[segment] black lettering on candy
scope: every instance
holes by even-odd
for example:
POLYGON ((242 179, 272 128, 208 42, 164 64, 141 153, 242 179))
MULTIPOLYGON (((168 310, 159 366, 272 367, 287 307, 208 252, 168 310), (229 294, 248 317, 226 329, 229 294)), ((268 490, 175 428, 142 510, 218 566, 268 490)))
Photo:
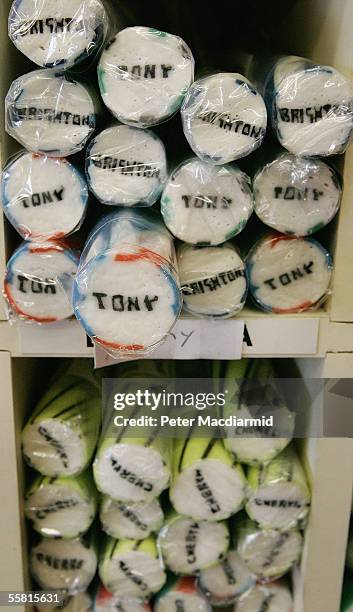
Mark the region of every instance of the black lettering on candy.
POLYGON ((31 276, 31 278, 28 278, 20 274, 17 275, 18 285, 18 290, 24 293, 33 292, 31 293, 37 294, 41 293, 48 294, 50 293, 54 295, 56 294, 56 283, 55 279, 48 279, 50 278, 41 279, 31 276))
MULTIPOLYGON (((159 296, 150 296, 146 294, 143 298, 129 296, 125 296, 121 294, 116 294, 111 296, 111 307, 114 312, 125 312, 140 311, 144 309, 149 312, 153 311, 155 302, 159 301, 159 296)), ((99 310, 106 310, 109 306, 109 302, 104 299, 108 297, 108 294, 101 292, 92 292, 92 296, 96 298, 99 310)))
POLYGON ((278 117, 282 122, 302 124, 307 123, 314 124, 321 120, 328 115, 333 118, 337 116, 341 116, 351 111, 349 107, 345 105, 338 105, 327 104, 320 106, 313 106, 302 108, 278 108, 278 117))
POLYGON ((112 172, 118 172, 123 175, 127 175, 148 178, 160 177, 160 169, 152 164, 149 164, 134 160, 134 161, 127 160, 116 158, 109 156, 102 156, 98 154, 90 156, 89 160, 94 166, 103 170, 108 170, 112 172))
POLYGON ((274 188, 274 199, 294 200, 303 201, 309 200, 318 201, 325 193, 315 188, 306 188, 302 189, 292 186, 282 187, 278 186, 274 188))
POLYGON ((198 523, 194 521, 190 526, 186 535, 185 542, 186 540, 186 549, 187 563, 191 565, 195 563, 197 558, 196 557, 196 543, 198 534, 200 528, 198 523))
POLYGON ((34 107, 14 107, 9 110, 11 120, 16 123, 22 120, 33 120, 47 121, 51 123, 67 124, 87 126, 91 128, 95 128, 95 115, 93 114, 84 115, 74 114, 68 111, 57 112, 56 110, 47 108, 42 109, 34 107))
POLYGON ((313 269, 314 262, 310 260, 310 262, 303 264, 301 268, 299 267, 286 273, 283 273, 276 278, 272 278, 264 280, 264 284, 268 285, 272 290, 277 290, 279 287, 279 285, 286 286, 300 279, 305 277, 305 275, 309 275, 313 273, 313 269))
POLYGON ((81 559, 72 558, 70 559, 68 558, 60 559, 51 555, 40 552, 36 552, 36 557, 38 561, 54 569, 58 569, 68 571, 79 570, 82 568, 84 561, 81 559))
POLYGON ((152 491, 154 487, 153 484, 143 480, 135 474, 123 468, 121 464, 119 464, 117 460, 111 457, 111 464, 114 472, 118 473, 121 478, 128 481, 135 486, 141 488, 145 491, 148 492, 152 491))
POLYGON ((63 201, 64 193, 64 187, 58 188, 60 189, 55 189, 51 192, 49 191, 34 193, 30 196, 26 196, 20 199, 24 208, 30 208, 31 206, 35 207, 40 206, 47 203, 52 203, 59 202, 63 201))
POLYGON ((133 582, 144 592, 149 591, 148 585, 144 582, 142 578, 133 571, 128 566, 124 561, 120 560, 119 562, 119 566, 123 573, 133 582))
POLYGON ((232 198, 224 196, 198 194, 196 195, 182 195, 181 198, 184 202, 185 208, 216 209, 218 208, 223 209, 229 209, 232 202, 232 198))
POLYGON ((124 73, 128 73, 135 79, 143 78, 146 79, 153 79, 160 78, 165 79, 169 78, 171 71, 175 69, 172 65, 160 64, 161 65, 153 64, 139 64, 137 65, 133 65, 130 67, 126 65, 119 65, 117 69, 124 73))
POLYGON ((214 496, 210 487, 206 481, 200 469, 195 469, 195 482, 196 486, 209 508, 212 514, 215 514, 221 510, 221 508, 218 502, 214 496))
POLYGON ((229 115, 222 112, 218 113, 214 111, 201 111, 197 117, 199 119, 204 122, 214 125, 219 128, 230 132, 239 133, 254 139, 258 139, 265 136, 265 128, 255 126, 235 118, 233 118, 229 115))
POLYGON ((245 269, 234 269, 223 273, 219 273, 218 275, 198 281, 183 285, 182 290, 185 295, 194 295, 203 294, 207 292, 207 291, 211 292, 216 291, 224 286, 226 286, 239 278, 245 278, 245 269))

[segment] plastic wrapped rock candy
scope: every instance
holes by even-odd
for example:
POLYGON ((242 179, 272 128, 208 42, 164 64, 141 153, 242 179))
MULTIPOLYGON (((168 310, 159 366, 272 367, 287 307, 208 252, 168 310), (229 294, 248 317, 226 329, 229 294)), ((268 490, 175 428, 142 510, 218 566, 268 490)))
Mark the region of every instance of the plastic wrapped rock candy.
POLYGON ((24 458, 29 465, 43 475, 50 477, 65 477, 74 476, 82 472, 90 463, 96 444, 100 427, 101 413, 101 400, 96 388, 89 382, 72 375, 64 375, 56 380, 42 397, 36 406, 22 433, 22 450, 24 458))
POLYGON ((248 155, 260 146, 265 136, 267 121, 267 112, 263 98, 253 85, 242 75, 235 73, 219 73, 194 81, 186 96, 181 111, 184 132, 190 146, 194 152, 201 160, 215 164, 225 164, 248 155))
POLYGON ((305 473, 293 448, 288 447, 267 465, 263 467, 259 466, 253 466, 248 469, 247 475, 249 491, 246 506, 246 511, 249 517, 264 529, 275 529, 285 531, 294 528, 306 520, 309 512, 311 497, 305 473))
POLYGON ((151 536, 143 540, 115 540, 111 538, 106 538, 102 551, 99 567, 99 575, 106 588, 113 593, 123 597, 129 597, 147 600, 162 588, 166 580, 166 576, 160 559, 155 539, 151 536))
POLYGON ((6 117, 6 131, 27 149, 33 152, 55 157, 64 157, 80 151, 84 146, 96 127, 96 119, 98 104, 86 87, 71 77, 48 69, 33 71, 17 78, 11 85, 5 99, 6 117))
POLYGON ((190 50, 181 38, 152 28, 138 26, 126 28, 118 33, 105 47, 98 66, 98 77, 101 94, 104 102, 109 109, 121 122, 139 127, 146 127, 160 123, 168 119, 179 110, 186 92, 193 80, 194 68, 194 60, 190 50))
POLYGON ((266 97, 269 101, 272 118, 272 122, 276 135, 283 147, 294 154, 310 156, 326 156, 343 153, 351 141, 353 134, 353 91, 351 83, 348 79, 332 67, 316 64, 307 59, 294 56, 286 56, 279 59, 268 76, 266 91, 266 97))
POLYGON ((216 607, 223 606, 229 606, 250 589, 255 583, 255 578, 235 550, 231 550, 226 557, 217 564, 200 572, 198 578, 198 582, 201 592, 205 594, 211 605, 216 607))
POLYGON ((93 539, 92 534, 88 534, 82 538, 70 539, 72 540, 42 538, 40 542, 31 548, 30 557, 30 569, 33 577, 36 581, 43 589, 52 590, 65 590, 70 594, 74 594, 87 588, 91 582, 95 574, 97 565, 97 556, 93 539))
POLYGON ((241 465, 236 464, 230 452, 225 449, 220 439, 214 439, 196 438, 191 436, 188 440, 176 439, 173 455, 173 479, 170 491, 170 500, 175 510, 179 513, 191 517, 195 520, 219 521, 228 518, 242 507, 245 497, 246 481, 241 465))
POLYGON ((56 240, 68 235, 77 230, 83 221, 87 209, 88 191, 86 183, 80 171, 65 159, 46 157, 23 151, 6 165, 3 171, 1 185, 1 197, 3 209, 8 219, 23 239, 37 241, 56 240))
POLYGON ((272 161, 259 170, 254 179, 254 205, 256 214, 265 224, 282 233, 297 236, 304 236, 313 234, 327 225, 333 218, 339 209, 342 192, 341 182, 335 170, 327 164, 320 160, 300 157, 287 152, 279 155, 272 161))
MULTIPOLYGON (((154 431, 145 427, 139 439, 131 428, 119 428, 109 425, 109 429, 103 435, 99 445, 93 467, 94 477, 98 491, 124 504, 147 503, 155 499, 168 487, 170 478, 170 449, 166 438, 156 436, 154 431)), ((105 518, 103 524, 110 530, 115 529, 109 519, 105 518)), ((134 414, 143 414, 143 410, 139 413, 135 410, 134 414)), ((119 531, 124 527, 120 524, 119 531)))
POLYGON ((281 314, 300 312, 310 309, 319 308, 328 296, 333 267, 332 259, 328 251, 318 242, 311 238, 297 238, 274 233, 266 235, 257 242, 251 250, 247 258, 247 266, 249 281, 249 290, 256 304, 265 311, 281 314))
POLYGON ((220 246, 208 247, 201 247, 184 244, 180 246, 177 253, 178 259, 178 267, 183 296, 183 307, 186 312, 200 317, 223 318, 232 316, 239 312, 244 306, 247 294, 247 279, 245 265, 236 249, 231 243, 227 242, 220 246))
POLYGON ((24 242, 16 250, 8 261, 4 285, 4 293, 12 315, 21 319, 38 323, 49 323, 70 318, 73 314, 73 308, 71 302, 71 296, 74 277, 76 273, 78 264, 78 257, 72 250, 58 242, 37 243, 33 242, 24 242))
POLYGON ((95 597, 94 608, 95 612, 148 612, 152 612, 149 604, 143 601, 143 599, 126 596, 120 596, 117 594, 110 593, 102 584, 99 587, 95 597))
POLYGON ((108 18, 103 1, 96 0, 14 0, 9 13, 8 26, 9 36, 18 49, 32 61, 39 66, 50 68, 66 69, 80 62, 98 51, 104 41, 107 32, 108 18))
POLYGON ((158 544, 162 554, 163 560, 167 568, 175 574, 180 575, 193 575, 202 569, 206 568, 215 564, 225 555, 229 546, 229 534, 227 524, 223 522, 210 523, 206 521, 195 521, 194 519, 172 513, 159 533, 158 544))
POLYGON ((35 478, 26 495, 25 506, 26 517, 32 521, 33 528, 42 535, 48 538, 62 538, 69 539, 78 537, 88 530, 94 519, 97 507, 97 497, 91 474, 86 472, 78 476, 58 479, 40 476, 35 478))
POLYGON ((218 245, 238 234, 243 230, 253 210, 253 197, 251 191, 249 177, 235 166, 216 167, 194 158, 179 165, 170 176, 166 184, 161 200, 161 211, 166 225, 174 236, 185 242, 196 245, 218 245))
POLYGON ((273 426, 236 427, 228 426, 224 428, 224 446, 233 453, 239 462, 250 465, 260 465, 269 463, 276 456, 289 444, 293 436, 295 424, 295 416, 290 410, 276 383, 276 372, 269 360, 242 359, 241 361, 228 361, 219 366, 219 362, 215 362, 214 369, 214 378, 218 385, 217 389, 227 390, 225 405, 221 409, 222 418, 228 419, 234 415, 241 419, 253 418, 260 415, 273 416, 273 426))
POLYGON ((157 595, 154 608, 155 612, 211 612, 211 608, 207 600, 197 588, 196 578, 184 576, 179 578, 171 576, 161 592, 157 595))
POLYGON ((234 535, 237 551, 240 556, 249 569, 256 577, 257 581, 264 582, 269 582, 278 579, 288 572, 299 559, 302 550, 303 540, 301 533, 298 529, 294 529, 286 531, 279 531, 275 529, 262 529, 254 522, 244 517, 239 519, 235 518, 234 535))
POLYGON ((117 539, 130 539, 139 540, 147 537, 154 532, 158 532, 162 525, 164 517, 162 509, 158 499, 132 503, 114 500, 107 496, 104 496, 100 508, 100 520, 102 525, 102 529, 109 535, 117 539))
POLYGON ((103 131, 91 142, 86 155, 86 173, 90 189, 101 202, 107 204, 126 206, 151 206, 156 202, 163 188, 167 175, 167 165, 165 148, 161 140, 152 131, 139 129, 123 125, 116 125, 103 131))
POLYGON ((174 248, 171 237, 157 215, 141 211, 124 209, 112 214, 101 220, 89 237, 82 255, 73 293, 73 302, 75 314, 89 336, 98 344, 115 356, 133 355, 137 356, 152 350, 163 341, 174 325, 181 309, 181 299, 178 277, 174 266, 175 260, 174 248))

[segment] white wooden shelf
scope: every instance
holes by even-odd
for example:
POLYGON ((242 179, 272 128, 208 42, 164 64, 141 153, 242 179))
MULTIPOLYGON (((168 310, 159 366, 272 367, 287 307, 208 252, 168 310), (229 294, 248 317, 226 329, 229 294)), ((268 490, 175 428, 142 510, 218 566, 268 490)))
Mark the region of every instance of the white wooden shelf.
MULTIPOLYGON (((327 313, 321 312, 304 314, 300 317, 293 317, 289 315, 279 317, 247 310, 236 320, 244 322, 242 354, 247 357, 324 357, 330 353, 343 352, 353 352, 353 325, 348 323, 338 323, 330 321, 327 313)), ((69 321, 40 326, 25 323, 18 325, 0 321, 0 341, 2 349, 8 351, 15 357, 26 356, 91 357, 95 354, 92 344, 77 321, 73 319, 69 321)), ((237 330, 232 326, 233 320, 222 321, 222 329, 226 330, 227 346, 224 346, 224 332, 219 339, 215 338, 213 322, 204 321, 202 327, 202 335, 207 336, 208 330, 214 346, 212 351, 204 338, 198 352, 189 356, 187 342, 184 347, 185 351, 179 350, 177 358, 228 358, 231 343, 238 341, 237 330), (206 345, 205 351, 201 350, 203 345, 206 345)), ((183 331, 183 323, 188 322, 188 327, 197 328, 198 320, 181 319, 174 330, 175 339, 171 338, 169 344, 179 343, 179 349, 186 338, 179 333, 183 331)), ((150 354, 150 358, 158 357, 162 358, 173 356, 170 351, 163 349, 150 354)))

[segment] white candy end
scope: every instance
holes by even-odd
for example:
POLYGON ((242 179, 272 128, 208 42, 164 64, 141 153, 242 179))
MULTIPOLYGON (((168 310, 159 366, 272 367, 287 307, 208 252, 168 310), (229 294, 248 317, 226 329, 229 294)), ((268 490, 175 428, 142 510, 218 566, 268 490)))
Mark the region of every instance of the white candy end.
POLYGON ((57 484, 42 486, 26 499, 25 508, 26 517, 32 521, 34 529, 46 537, 57 538, 55 537, 70 538, 74 538, 86 532, 90 526, 94 518, 95 512, 95 503, 93 499, 89 499, 83 498, 79 491, 70 486, 58 485, 57 484))
POLYGON ((169 178, 163 193, 161 201, 161 210, 166 226, 176 237, 185 242, 196 245, 217 245, 229 239, 243 230, 253 210, 253 203, 249 178, 237 168, 229 166, 223 167, 216 167, 196 159, 191 159, 178 167, 169 178))
POLYGON ((192 149, 202 160, 216 164, 224 164, 246 156, 259 147, 263 140, 266 132, 267 116, 266 106, 262 97, 245 77, 236 73, 218 73, 195 82, 190 88, 183 104, 181 113, 185 135, 192 149))
POLYGON ((24 243, 17 249, 8 262, 4 288, 6 297, 13 313, 20 318, 39 323, 48 323, 69 318, 73 313, 71 302, 71 295, 74 275, 76 274, 78 262, 73 252, 55 243, 46 242, 45 244, 29 243, 24 243))
POLYGON ((96 120, 94 103, 91 96, 85 87, 72 79, 64 75, 57 75, 53 70, 38 70, 19 77, 11 85, 6 97, 5 103, 7 111, 6 116, 6 128, 9 134, 19 141, 27 149, 36 153, 40 153, 55 157, 63 157, 80 151, 95 128, 96 120))
POLYGON ((162 553, 163 559, 167 567, 175 574, 187 575, 191 575, 200 570, 215 564, 224 556, 229 544, 229 535, 225 524, 221 523, 210 524, 206 522, 198 522, 191 519, 181 517, 172 521, 161 530, 159 538, 159 543, 162 553))
POLYGON ((148 599, 155 593, 159 591, 165 583, 166 577, 161 565, 160 560, 142 551, 132 551, 118 554, 112 559, 105 562, 100 568, 100 576, 102 581, 108 590, 120 596, 127 597, 134 597, 148 599), (135 580, 130 579, 133 574, 135 580))
POLYGON ((241 474, 234 468, 216 459, 197 460, 191 467, 183 470, 176 478, 170 490, 170 499, 177 512, 198 520, 220 521, 227 518, 239 510, 244 500, 245 484, 241 474), (207 490, 208 496, 204 495, 207 490))
POLYGON ((180 107, 186 92, 193 80, 194 61, 191 52, 183 40, 176 36, 145 27, 130 27, 119 32, 108 44, 102 54, 98 68, 99 84, 103 100, 111 112, 123 123, 144 127, 158 124, 173 115, 180 107))
POLYGON ((351 82, 333 68, 325 66, 318 66, 297 57, 290 57, 279 60, 274 73, 274 100, 273 123, 279 140, 284 147, 294 154, 313 156, 326 156, 344 152, 352 136, 353 102, 353 93, 351 82))
POLYGON ((158 199, 166 179, 167 170, 165 149, 161 140, 150 131, 119 125, 105 130, 98 135, 92 142, 87 152, 86 161, 86 170, 91 190, 101 202, 107 204, 127 206, 150 206, 158 199))
POLYGON ((326 164, 319 160, 313 160, 297 157, 288 153, 284 153, 260 170, 254 178, 255 212, 264 223, 280 232, 290 235, 301 236, 311 235, 321 229, 330 222, 337 212, 340 204, 341 188, 336 173, 326 164))
POLYGON ((30 565, 33 576, 40 586, 44 589, 65 589, 70 593, 74 593, 86 589, 92 580, 96 571, 97 561, 96 555, 92 549, 83 545, 79 539, 67 541, 61 540, 43 539, 38 545, 32 548, 30 558, 30 565))
POLYGON ((132 503, 125 503, 106 497, 103 500, 100 511, 100 518, 103 530, 109 535, 116 539, 144 539, 153 532, 158 531, 162 525, 163 521, 163 513, 158 500, 152 500, 148 502, 132 503))
POLYGON ((245 267, 244 263, 231 243, 226 243, 218 247, 197 247, 186 245, 182 245, 178 252, 178 266, 180 282, 182 287, 184 309, 194 315, 204 317, 229 317, 240 311, 244 305, 247 293, 247 283, 245 267))
POLYGON ((140 502, 154 499, 168 486, 170 474, 169 470, 160 454, 152 448, 147 448, 138 445, 121 443, 114 445, 107 449, 103 453, 98 455, 93 465, 94 475, 97 486, 100 491, 114 499, 129 502, 140 502))
POLYGON ((213 567, 201 571, 199 577, 199 584, 200 588, 208 598, 211 604, 215 606, 229 605, 251 588, 255 582, 254 577, 239 556, 236 551, 230 551, 225 559, 220 563, 213 567))
POLYGON ((30 153, 23 153, 5 168, 2 178, 2 202, 5 213, 12 224, 21 236, 26 240, 41 241, 58 239, 71 233, 79 227, 83 219, 87 207, 88 192, 86 184, 79 171, 66 160, 34 155, 30 153))
POLYGON ((317 242, 311 239, 290 238, 279 235, 269 236, 259 241, 250 252, 247 262, 251 294, 260 307, 267 311, 278 313, 293 313, 303 311, 320 306, 328 294, 332 270, 332 261, 328 252, 317 242))

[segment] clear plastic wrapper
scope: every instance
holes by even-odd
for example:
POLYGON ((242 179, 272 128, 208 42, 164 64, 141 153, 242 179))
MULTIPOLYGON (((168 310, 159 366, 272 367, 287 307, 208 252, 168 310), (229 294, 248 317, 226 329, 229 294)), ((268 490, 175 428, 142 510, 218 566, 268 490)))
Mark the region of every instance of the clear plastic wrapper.
POLYGON ((93 91, 67 75, 58 73, 54 70, 48 69, 34 71, 18 77, 11 85, 5 99, 6 121, 6 131, 29 151, 54 157, 64 157, 80 151, 84 146, 96 127, 96 117, 98 109, 98 100, 92 96, 93 91))
POLYGON ((95 482, 100 492, 116 500, 129 503, 149 502, 159 496, 161 492, 168 487, 170 478, 170 451, 167 439, 150 436, 146 430, 146 436, 142 438, 129 437, 128 427, 126 431, 121 431, 118 435, 104 436, 99 446, 93 466, 95 482))
POLYGON ((86 172, 89 185, 91 190, 100 201, 105 204, 125 206, 150 206, 154 204, 160 195, 167 178, 167 164, 165 148, 158 136, 149 130, 143 130, 124 125, 115 125, 105 130, 95 137, 90 144, 86 154, 86 172))
POLYGON ((111 538, 107 538, 104 543, 99 564, 99 576, 106 588, 120 597, 133 597, 148 600, 164 586, 166 577, 155 539, 151 536, 143 540, 115 540, 111 538))
POLYGON ((67 69, 96 53, 104 43, 108 27, 108 17, 102 0, 14 0, 9 13, 8 26, 9 37, 19 50, 37 65, 48 68, 67 69))
POLYGON ((296 313, 320 307, 328 296, 333 268, 332 258, 327 250, 318 242, 311 238, 298 238, 272 233, 264 236, 254 245, 247 258, 247 266, 249 281, 249 290, 256 304, 265 311, 280 314, 296 313))
POLYGON ((102 525, 102 529, 110 536, 117 539, 132 539, 139 540, 147 537, 154 532, 158 532, 163 523, 164 515, 158 499, 154 499, 146 502, 127 503, 111 499, 104 495, 100 509, 100 520, 102 525))
POLYGON ((170 176, 165 187, 161 201, 161 211, 166 225, 173 235, 185 242, 196 245, 218 245, 238 234, 243 230, 253 210, 253 198, 251 190, 249 177, 235 166, 229 166, 215 167, 196 158, 192 158, 178 166, 170 176))
POLYGON ((95 598, 94 612, 152 612, 150 605, 139 598, 115 595, 107 590, 104 585, 100 585, 95 598))
POLYGON ((247 294, 247 279, 245 265, 236 249, 231 243, 227 242, 220 246, 202 247, 184 244, 180 246, 177 253, 179 274, 183 297, 183 307, 186 312, 200 317, 225 318, 232 316, 239 312, 244 306, 247 294))
POLYGON ((154 607, 154 612, 211 612, 211 608, 206 598, 202 595, 198 589, 197 584, 195 579, 190 577, 183 577, 177 578, 171 576, 166 585, 157 597, 154 607))
POLYGON ((73 302, 75 315, 93 341, 115 357, 138 356, 146 354, 155 348, 164 340, 175 324, 181 308, 181 295, 178 277, 175 265, 175 256, 172 238, 157 215, 150 211, 124 209, 111 214, 100 221, 87 240, 80 262, 79 270, 74 283, 73 302))
POLYGON ((276 373, 270 361, 263 359, 243 359, 238 361, 228 361, 222 365, 222 372, 220 372, 219 362, 215 362, 213 374, 215 379, 225 385, 228 391, 225 404, 220 410, 222 418, 227 418, 235 414, 240 418, 250 418, 263 412, 273 415, 274 426, 270 428, 245 427, 244 437, 241 437, 239 428, 228 427, 224 428, 224 446, 232 452, 240 463, 251 465, 267 464, 289 444, 293 436, 295 425, 295 416, 290 410, 275 381, 276 373), (257 397, 253 392, 258 387, 257 397))
POLYGON ((199 589, 205 594, 212 606, 216 607, 229 606, 250 589, 255 583, 255 579, 236 551, 232 550, 228 554, 225 559, 216 565, 200 572, 198 578, 199 589))
POLYGON ((14 251, 7 264, 4 286, 4 294, 10 309, 10 315, 15 318, 40 324, 49 323, 70 318, 73 314, 73 307, 71 303, 71 299, 74 277, 77 271, 78 257, 74 251, 60 243, 48 241, 44 243, 30 242, 24 242, 14 251))
POLYGON ((337 213, 340 205, 342 190, 340 179, 334 169, 327 164, 320 160, 300 157, 287 152, 279 155, 272 161, 259 170, 254 178, 253 184, 254 192, 254 205, 257 216, 267 225, 278 231, 288 235, 301 236, 312 235, 327 225, 337 213))
POLYGON ((166 567, 175 574, 180 575, 192 575, 203 569, 213 565, 219 561, 226 553, 229 546, 229 534, 226 522, 222 522, 210 523, 206 521, 199 521, 179 515, 173 513, 168 519, 159 534, 158 543, 166 567))
POLYGON ((7 163, 2 173, 1 188, 1 199, 4 212, 11 223, 23 239, 37 242, 60 239, 79 229, 85 217, 88 199, 88 188, 80 170, 64 159, 41 156, 28 152, 22 151, 7 163))
POLYGON ((43 536, 50 538, 75 538, 84 534, 90 527, 94 519, 97 508, 97 496, 92 477, 88 471, 78 476, 56 479, 40 476, 35 478, 26 494, 25 503, 25 515, 32 523, 33 528, 43 536))
POLYGON ((249 569, 256 577, 257 581, 264 583, 278 579, 287 573, 299 559, 301 554, 303 543, 303 539, 299 530, 295 529, 280 532, 274 529, 261 529, 255 522, 245 518, 239 519, 235 518, 234 533, 234 537, 237 551, 249 569))
POLYGON ((176 439, 173 454, 173 478, 170 490, 170 500, 177 512, 191 517, 195 520, 219 521, 227 518, 238 511, 242 506, 245 500, 246 482, 244 474, 240 465, 235 464, 233 456, 224 448, 222 440, 216 439, 196 438, 191 436, 188 440, 176 439))
POLYGON ((30 569, 33 577, 41 588, 49 590, 65 590, 70 595, 87 589, 95 574, 97 566, 97 556, 94 543, 86 536, 85 539, 80 538, 70 540, 42 538, 40 542, 31 548, 30 557, 30 569))
POLYGON ((91 598, 89 594, 83 591, 71 596, 67 596, 58 606, 48 605, 36 605, 35 609, 39 612, 59 612, 63 610, 66 612, 93 612, 92 602, 91 598))
POLYGON ((97 389, 91 383, 73 375, 64 375, 56 380, 42 397, 33 412, 22 433, 22 452, 27 463, 41 474, 51 477, 62 477, 75 476, 84 470, 90 462, 96 445, 100 427, 101 415, 101 399, 97 389))
POLYGON ((193 82, 184 100, 181 112, 184 132, 190 146, 194 152, 201 160, 215 164, 225 164, 248 155, 260 146, 265 136, 267 121, 267 113, 265 103, 261 95, 245 77, 237 73, 217 73, 193 82))
POLYGON ((294 528, 305 521, 309 513, 311 498, 308 484, 304 470, 295 452, 292 447, 288 447, 265 467, 253 466, 248 469, 247 476, 249 488, 248 493, 248 500, 245 507, 248 516, 264 529, 276 529, 284 531, 294 528))
POLYGON ((179 110, 185 95, 194 78, 194 60, 190 50, 181 38, 152 28, 138 26, 126 28, 118 33, 105 47, 98 66, 98 80, 103 101, 114 116, 124 123, 142 128, 158 124, 168 119, 179 110))
POLYGON ((253 587, 236 602, 233 609, 233 612, 262 612, 266 609, 266 612, 292 612, 293 608, 293 601, 291 593, 287 585, 283 582, 275 582, 271 584, 263 585, 258 584, 253 587))
POLYGON ((292 153, 300 155, 313 156, 327 156, 344 152, 352 140, 353 134, 353 90, 350 80, 345 77, 332 67, 316 64, 307 59, 295 56, 284 56, 279 59, 268 76, 266 90, 266 97, 269 102, 273 126, 277 137, 282 146, 292 153))

